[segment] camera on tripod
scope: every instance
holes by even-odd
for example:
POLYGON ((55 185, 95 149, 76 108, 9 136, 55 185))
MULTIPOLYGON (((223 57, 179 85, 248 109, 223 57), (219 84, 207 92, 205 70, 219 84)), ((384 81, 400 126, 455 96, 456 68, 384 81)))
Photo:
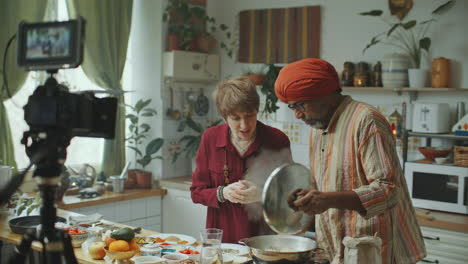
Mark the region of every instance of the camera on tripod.
MULTIPOLYGON (((70 93, 67 87, 58 83, 52 75, 44 84, 39 86, 29 98, 25 109, 25 120, 30 127, 32 131, 41 131, 53 129, 61 129, 71 136, 97 137, 114 138, 115 122, 115 115, 117 107, 117 99, 109 97, 105 98, 96 98, 93 92, 70 93)), ((46 70, 50 73, 56 73, 58 69, 63 69, 77 67, 82 63, 83 55, 85 24, 84 19, 80 19, 61 22, 31 23, 20 22, 18 33, 18 46, 17 59, 18 65, 26 70, 46 70)))
MULTIPOLYGON (((39 234, 31 233, 25 233, 15 255, 10 259, 9 263, 24 263, 34 241, 42 242, 43 248, 41 259, 42 263, 78 263, 74 254, 70 237, 62 231, 55 229, 56 209, 54 203, 56 190, 59 184, 61 174, 67 154, 66 150, 71 140, 74 136, 114 138, 117 106, 117 98, 108 97, 104 98, 97 98, 91 90, 79 93, 71 93, 67 87, 57 82, 53 75, 60 69, 64 69, 77 67, 82 63, 83 57, 85 22, 83 18, 78 19, 62 22, 30 23, 21 22, 18 29, 18 44, 17 59, 18 65, 28 71, 37 70, 45 70, 51 75, 43 85, 39 85, 29 98, 27 103, 24 107, 25 120, 29 127, 29 131, 24 132, 21 142, 25 145, 26 153, 31 161, 30 168, 32 164, 36 165, 33 176, 38 184, 41 196, 43 200, 40 210, 40 217, 42 228, 39 234)), ((10 197, 19 186, 24 178, 27 169, 9 181, 7 188, 0 191, 0 202, 10 197)))

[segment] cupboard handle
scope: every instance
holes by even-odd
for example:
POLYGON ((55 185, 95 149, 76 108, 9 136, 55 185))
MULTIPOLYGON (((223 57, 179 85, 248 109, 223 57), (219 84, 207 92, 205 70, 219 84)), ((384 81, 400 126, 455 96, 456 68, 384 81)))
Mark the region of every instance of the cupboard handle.
POLYGON ((437 260, 428 260, 424 259, 420 261, 423 261, 421 262, 430 263, 438 263, 440 262, 436 259, 437 260))
POLYGON ((436 240, 440 241, 440 237, 433 237, 423 236, 424 239, 431 240, 436 240))

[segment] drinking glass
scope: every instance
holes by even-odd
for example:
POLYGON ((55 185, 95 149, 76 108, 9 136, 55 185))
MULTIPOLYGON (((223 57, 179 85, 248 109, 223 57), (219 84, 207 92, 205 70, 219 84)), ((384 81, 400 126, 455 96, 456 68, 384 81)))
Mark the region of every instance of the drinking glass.
POLYGON ((201 250, 200 260, 201 264, 206 264, 219 263, 223 264, 221 245, 222 240, 223 230, 215 228, 208 228, 200 231, 202 245, 201 250))

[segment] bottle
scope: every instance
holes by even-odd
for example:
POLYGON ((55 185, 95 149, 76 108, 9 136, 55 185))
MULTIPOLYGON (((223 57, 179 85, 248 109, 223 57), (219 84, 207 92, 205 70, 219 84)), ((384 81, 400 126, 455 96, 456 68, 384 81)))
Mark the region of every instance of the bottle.
POLYGON ((371 85, 374 87, 382 87, 382 66, 380 61, 379 61, 374 65, 373 69, 371 81, 371 85))

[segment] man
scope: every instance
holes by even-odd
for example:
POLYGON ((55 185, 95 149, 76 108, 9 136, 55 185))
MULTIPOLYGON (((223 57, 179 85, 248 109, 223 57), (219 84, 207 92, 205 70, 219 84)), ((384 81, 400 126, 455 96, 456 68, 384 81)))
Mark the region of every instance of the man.
POLYGON ((331 64, 321 59, 304 59, 288 65, 281 70, 275 84, 275 91, 278 98, 294 111, 296 117, 312 127, 310 134, 310 156, 312 187, 308 190, 300 190, 292 195, 300 198, 294 201, 290 200, 291 204, 310 215, 315 215, 316 238, 320 248, 324 249, 332 264, 343 263, 344 249, 342 241, 345 236, 357 237, 378 235, 382 240, 381 256, 383 264, 398 263, 415 263, 423 258, 426 254, 423 240, 395 149, 395 142, 388 123, 383 115, 370 105, 355 101, 351 97, 342 95, 337 72, 331 64))

